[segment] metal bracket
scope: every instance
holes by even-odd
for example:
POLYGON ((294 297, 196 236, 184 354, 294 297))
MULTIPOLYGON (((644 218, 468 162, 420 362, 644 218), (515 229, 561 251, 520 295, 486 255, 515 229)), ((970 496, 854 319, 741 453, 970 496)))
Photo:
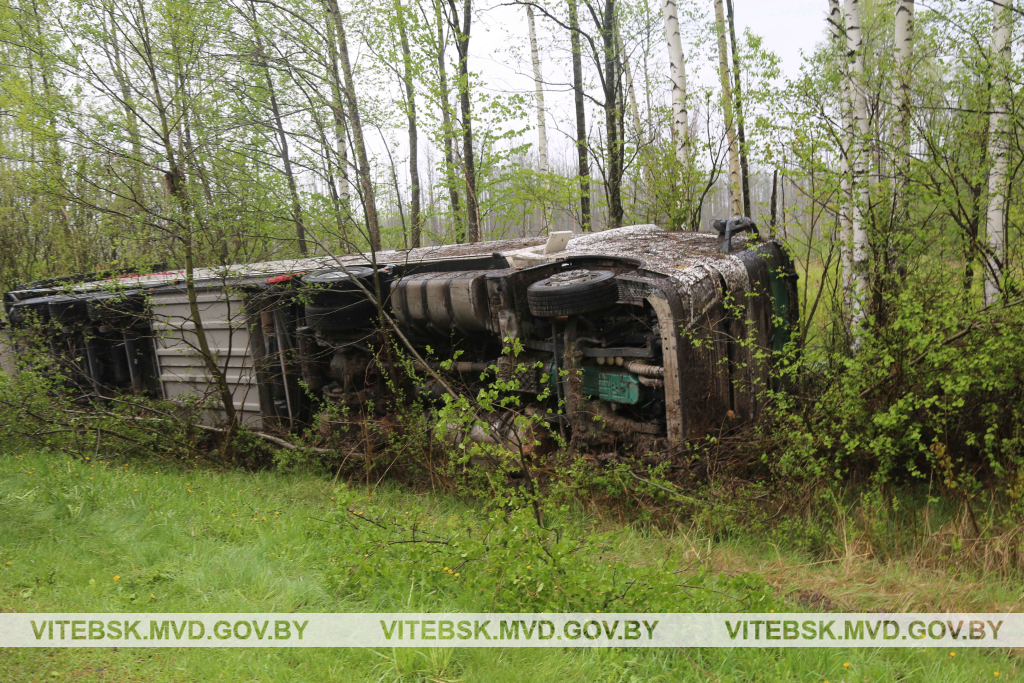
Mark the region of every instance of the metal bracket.
POLYGON ((754 233, 755 238, 759 236, 759 232, 754 221, 748 217, 742 216, 734 216, 726 220, 720 219, 713 220, 712 226, 718 232, 720 239, 720 250, 724 253, 732 253, 731 240, 732 236, 738 233, 749 231, 754 233))

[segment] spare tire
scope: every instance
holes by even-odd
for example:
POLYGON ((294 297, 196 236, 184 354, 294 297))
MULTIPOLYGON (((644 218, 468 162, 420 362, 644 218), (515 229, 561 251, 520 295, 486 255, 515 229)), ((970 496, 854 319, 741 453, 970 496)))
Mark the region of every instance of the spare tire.
POLYGON ((599 310, 615 304, 618 299, 618 286, 611 271, 578 269, 560 273, 530 285, 527 290, 527 297, 530 310, 533 315, 540 317, 554 317, 587 313, 599 310))

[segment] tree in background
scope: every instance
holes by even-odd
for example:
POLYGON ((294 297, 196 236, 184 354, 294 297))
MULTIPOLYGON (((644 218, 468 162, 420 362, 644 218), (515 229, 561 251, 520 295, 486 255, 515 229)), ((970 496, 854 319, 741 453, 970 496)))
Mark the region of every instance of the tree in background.
POLYGON ((726 34, 726 25, 722 0, 715 0, 715 24, 717 37, 719 62, 718 68, 721 85, 721 99, 724 116, 724 122, 728 143, 730 208, 731 216, 744 215, 743 207, 738 143, 735 129, 734 108, 726 34))
POLYGON ((988 153, 991 163, 988 186, 989 203, 986 219, 986 228, 988 240, 988 252, 985 264, 984 299, 986 303, 994 303, 1004 288, 1004 274, 1006 255, 1005 215, 1006 199, 1005 185, 1008 173, 1007 104, 1009 84, 1008 72, 1011 55, 1011 37, 1013 14, 1013 0, 997 0, 993 2, 992 65, 992 87, 988 153))

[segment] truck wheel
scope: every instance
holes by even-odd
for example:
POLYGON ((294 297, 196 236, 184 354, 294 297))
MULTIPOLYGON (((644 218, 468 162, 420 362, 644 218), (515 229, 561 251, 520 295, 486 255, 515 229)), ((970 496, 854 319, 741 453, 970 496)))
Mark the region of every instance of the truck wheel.
POLYGON ((345 332, 372 329, 377 313, 376 304, 368 300, 365 295, 353 281, 353 278, 359 279, 366 288, 373 292, 375 287, 372 268, 353 266, 346 272, 340 269, 303 278, 303 284, 310 286, 309 297, 305 310, 308 325, 318 331, 345 332))
POLYGON ((532 314, 539 317, 554 317, 587 313, 602 309, 614 304, 618 299, 618 288, 612 272, 607 271, 578 269, 561 273, 535 283, 526 288, 529 307, 532 314))

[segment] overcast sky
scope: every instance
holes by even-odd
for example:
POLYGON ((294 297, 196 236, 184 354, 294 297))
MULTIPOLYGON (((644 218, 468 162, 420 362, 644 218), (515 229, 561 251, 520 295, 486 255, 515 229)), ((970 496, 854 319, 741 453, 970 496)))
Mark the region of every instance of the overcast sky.
MULTIPOLYGON (((529 61, 528 35, 525 8, 513 4, 513 0, 498 0, 476 15, 471 40, 471 68, 482 75, 485 88, 495 94, 511 92, 533 93, 532 67, 529 61)), ((798 72, 802 52, 809 54, 826 35, 827 0, 734 0, 738 34, 747 28, 764 38, 764 47, 781 58, 783 74, 790 77, 798 72)), ((545 93, 549 125, 549 139, 553 159, 569 151, 567 132, 572 130, 573 100, 565 82, 568 78, 567 47, 562 30, 538 14, 537 21, 545 80, 560 81, 562 86, 551 83, 545 93)), ((716 64, 710 61, 707 54, 691 49, 686 56, 688 76, 692 81, 717 84, 716 64)), ((683 0, 683 7, 699 7, 710 19, 714 11, 713 0, 683 0)), ((656 70, 663 71, 667 86, 667 46, 661 46, 658 58, 665 60, 656 70)), ((662 0, 649 0, 660 22, 662 0)), ((691 25, 683 30, 690 36, 701 28, 691 25)), ((634 63, 634 72, 640 68, 634 63)))
POLYGON ((781 57, 784 71, 788 75, 795 74, 799 66, 801 50, 809 54, 817 43, 825 37, 828 0, 733 0, 737 23, 751 30, 764 38, 766 48, 781 57))

